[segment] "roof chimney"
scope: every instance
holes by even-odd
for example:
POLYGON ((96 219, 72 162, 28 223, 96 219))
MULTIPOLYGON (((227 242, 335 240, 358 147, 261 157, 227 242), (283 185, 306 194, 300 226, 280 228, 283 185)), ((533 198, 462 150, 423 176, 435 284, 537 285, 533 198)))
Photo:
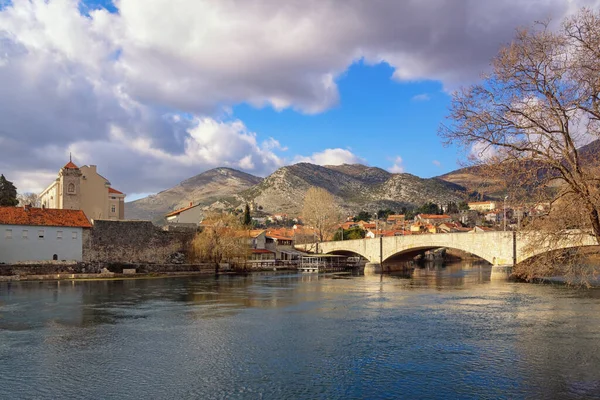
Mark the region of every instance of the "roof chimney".
POLYGON ((29 211, 31 207, 31 205, 29 204, 25 204, 23 207, 25 211, 29 211))
POLYGON ((189 206, 192 207, 193 203, 194 202, 190 202, 189 206))

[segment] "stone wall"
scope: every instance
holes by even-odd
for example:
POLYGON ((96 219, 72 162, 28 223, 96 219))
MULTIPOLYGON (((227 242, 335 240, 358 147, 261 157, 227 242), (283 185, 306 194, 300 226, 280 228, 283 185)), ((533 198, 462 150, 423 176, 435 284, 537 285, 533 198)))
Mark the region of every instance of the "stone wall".
POLYGON ((83 237, 83 262, 88 263, 127 264, 169 264, 174 262, 181 263, 188 261, 180 256, 186 253, 190 242, 196 233, 192 231, 175 231, 167 232, 155 226, 149 221, 118 221, 96 220, 88 235, 83 237))

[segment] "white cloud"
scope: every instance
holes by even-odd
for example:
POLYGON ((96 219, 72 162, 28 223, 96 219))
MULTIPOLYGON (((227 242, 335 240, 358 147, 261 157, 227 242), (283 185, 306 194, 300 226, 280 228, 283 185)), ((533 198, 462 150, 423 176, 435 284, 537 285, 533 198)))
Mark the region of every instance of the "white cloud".
POLYGON ((418 102, 421 101, 428 101, 432 98, 427 93, 424 93, 420 94, 413 96, 411 100, 414 101, 418 102))
POLYGON ((433 160, 432 163, 434 165, 437 167, 441 167, 441 162, 437 160, 433 160))
MULTIPOLYGON (((490 2, 438 0, 414 2, 349 2, 342 0, 241 1, 178 0, 175 6, 171 0, 124 0, 115 1, 119 13, 95 10, 81 16, 79 0, 14 0, 0 6, 0 170, 13 175, 20 186, 33 188, 40 184, 35 174, 54 174, 71 151, 84 163, 94 163, 127 192, 150 192, 170 186, 176 181, 211 167, 226 165, 265 175, 286 161, 276 154, 287 149, 275 137, 262 140, 231 115, 232 106, 244 102, 258 107, 291 108, 307 113, 317 113, 329 109, 340 101, 335 79, 357 60, 373 63, 386 62, 396 70, 392 78, 407 81, 425 79, 440 80, 446 89, 476 78, 500 45, 512 37, 515 27, 551 15, 558 19, 584 1, 547 0, 532 6, 517 0, 490 2)), ((328 149, 304 158, 324 165, 365 161, 345 149, 328 149)))
POLYGON ((403 173, 404 171, 403 161, 401 157, 399 156, 397 156, 393 161, 393 165, 389 168, 388 169, 389 172, 394 173, 403 173))
POLYGON ((329 148, 331 149, 326 149, 321 152, 314 153, 310 156, 296 156, 293 161, 294 163, 305 162, 321 165, 335 165, 364 163, 367 161, 352 153, 350 150, 338 148, 329 148))
POLYGON ((486 143, 482 142, 475 142, 471 147, 469 157, 475 160, 480 161, 488 161, 493 158, 499 155, 499 151, 495 148, 486 143))

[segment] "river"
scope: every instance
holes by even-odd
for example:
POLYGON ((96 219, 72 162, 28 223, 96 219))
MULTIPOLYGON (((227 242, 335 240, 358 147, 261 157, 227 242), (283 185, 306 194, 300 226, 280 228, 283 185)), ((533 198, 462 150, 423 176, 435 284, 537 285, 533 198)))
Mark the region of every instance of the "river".
POLYGON ((410 276, 352 276, 283 274, 101 281, 23 282, 0 283, 0 399, 249 399, 454 398, 521 398, 600 399, 600 290, 579 290, 558 286, 490 281, 490 267, 467 263, 415 270, 410 276))

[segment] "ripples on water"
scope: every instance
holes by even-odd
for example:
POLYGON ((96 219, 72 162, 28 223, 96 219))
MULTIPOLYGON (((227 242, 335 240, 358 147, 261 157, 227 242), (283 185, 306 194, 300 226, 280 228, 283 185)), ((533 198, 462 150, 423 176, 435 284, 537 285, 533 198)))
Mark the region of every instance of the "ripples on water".
POLYGON ((489 281, 489 267, 463 265, 420 269, 408 276, 255 275, 246 277, 190 278, 80 282, 44 282, 0 283, 0 398, 14 399, 61 398, 133 399, 146 398, 292 398, 562 398, 600 398, 600 291, 489 281))

